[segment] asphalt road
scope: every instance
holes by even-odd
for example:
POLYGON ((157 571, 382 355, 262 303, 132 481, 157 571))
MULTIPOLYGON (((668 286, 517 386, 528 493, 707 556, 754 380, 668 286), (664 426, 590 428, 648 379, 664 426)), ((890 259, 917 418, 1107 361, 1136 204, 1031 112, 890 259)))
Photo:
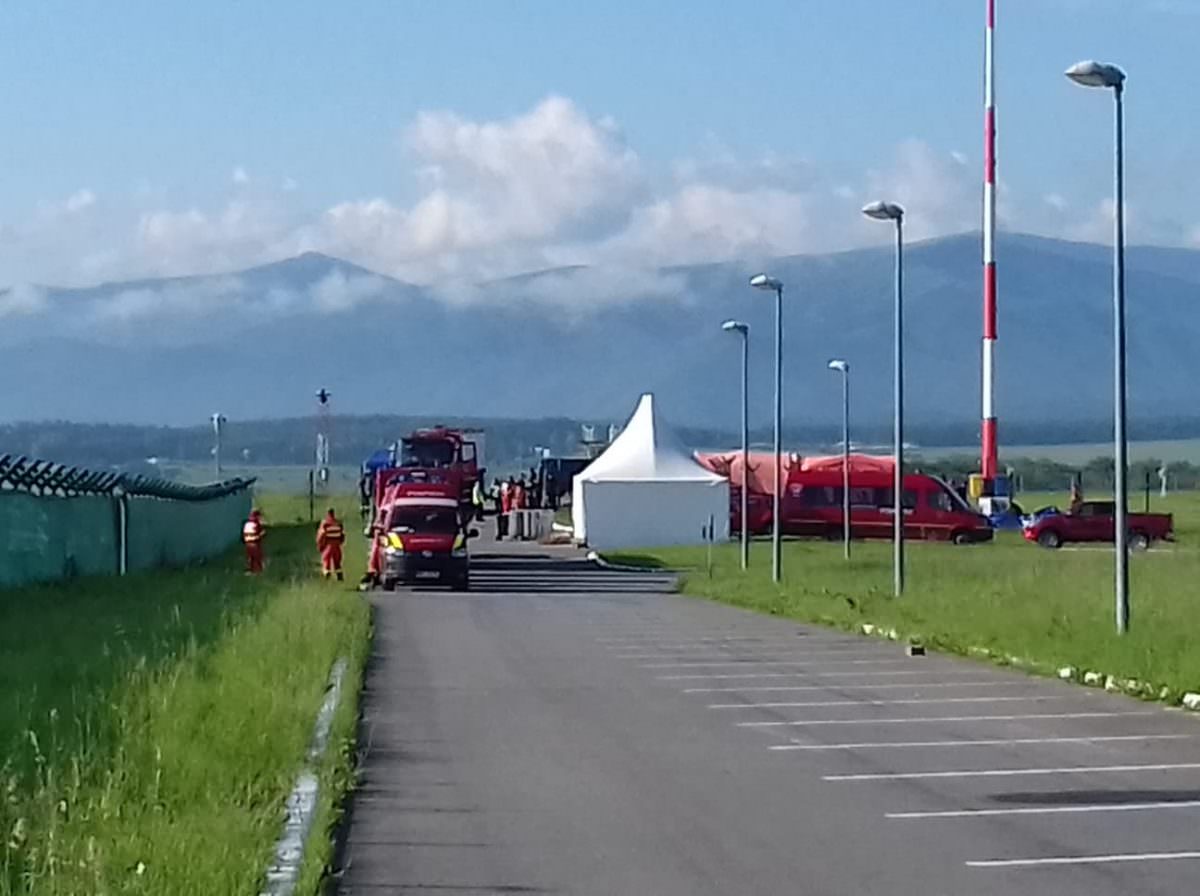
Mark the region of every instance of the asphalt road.
POLYGON ((958 659, 906 657, 898 645, 861 639, 670 594, 666 578, 596 571, 575 550, 515 547, 512 554, 477 555, 471 594, 424 591, 377 595, 376 645, 364 696, 364 778, 352 804, 340 875, 342 894, 595 894, 599 896, 701 896, 705 894, 888 894, 1117 896, 1200 893, 1200 719, 1127 699, 958 659))

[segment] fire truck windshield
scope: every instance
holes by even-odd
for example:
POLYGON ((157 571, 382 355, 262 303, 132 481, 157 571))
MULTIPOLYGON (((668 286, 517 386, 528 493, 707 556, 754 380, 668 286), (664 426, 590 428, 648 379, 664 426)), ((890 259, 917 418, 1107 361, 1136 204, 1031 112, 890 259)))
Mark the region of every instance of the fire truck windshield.
POLYGON ((451 465, 454 460, 454 447, 450 442, 442 441, 416 441, 404 440, 402 444, 402 453, 401 466, 409 467, 437 468, 451 465))
POLYGON ((411 506, 393 508, 389 520, 389 530, 397 533, 434 534, 455 534, 458 530, 457 514, 453 508, 435 508, 411 506))

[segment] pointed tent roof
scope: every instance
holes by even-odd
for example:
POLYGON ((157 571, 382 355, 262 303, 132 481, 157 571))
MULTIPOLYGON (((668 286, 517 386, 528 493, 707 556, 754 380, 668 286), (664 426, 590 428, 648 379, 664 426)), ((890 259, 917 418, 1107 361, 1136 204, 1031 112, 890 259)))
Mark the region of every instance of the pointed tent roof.
POLYGON ((720 482, 726 478, 701 466, 684 447, 673 431, 659 415, 653 394, 645 393, 620 434, 604 452, 576 477, 588 482, 615 481, 671 481, 720 482))

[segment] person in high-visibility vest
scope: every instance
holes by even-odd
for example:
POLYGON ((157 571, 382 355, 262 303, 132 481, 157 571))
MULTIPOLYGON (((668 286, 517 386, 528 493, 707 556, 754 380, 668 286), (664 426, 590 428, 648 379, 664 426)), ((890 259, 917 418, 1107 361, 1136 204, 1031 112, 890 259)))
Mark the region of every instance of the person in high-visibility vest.
POLYGON ((342 547, 345 541, 345 531, 343 525, 337 518, 334 510, 330 508, 318 528, 316 542, 321 558, 323 578, 329 579, 334 574, 338 581, 344 581, 342 566, 342 547))
POLYGON ((266 532, 266 528, 262 521, 262 515, 258 509, 253 509, 242 528, 242 539, 244 544, 246 557, 246 574, 257 574, 262 573, 264 566, 264 555, 263 544, 266 532))
POLYGON ((484 516, 484 496, 481 482, 483 471, 481 471, 480 475, 475 481, 472 488, 472 504, 476 520, 482 520, 484 516))

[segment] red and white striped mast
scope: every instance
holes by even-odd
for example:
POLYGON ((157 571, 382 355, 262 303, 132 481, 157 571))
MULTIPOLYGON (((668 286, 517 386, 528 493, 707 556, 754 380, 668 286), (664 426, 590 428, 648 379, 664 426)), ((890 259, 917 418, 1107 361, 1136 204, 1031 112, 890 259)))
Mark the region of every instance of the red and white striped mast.
POLYGON ((995 393, 995 348, 997 336, 997 283, 995 249, 996 227, 996 129, 994 65, 996 0, 987 0, 987 23, 985 39, 985 176, 983 200, 983 227, 984 303, 982 358, 982 392, 981 473, 985 483, 991 483, 997 475, 997 422, 994 403, 995 393))

